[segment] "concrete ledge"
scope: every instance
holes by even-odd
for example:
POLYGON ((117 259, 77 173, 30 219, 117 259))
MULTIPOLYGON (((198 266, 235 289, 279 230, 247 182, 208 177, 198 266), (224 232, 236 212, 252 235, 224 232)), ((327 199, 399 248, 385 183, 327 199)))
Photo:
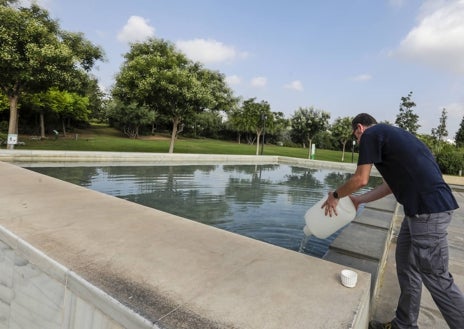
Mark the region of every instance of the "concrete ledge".
MULTIPOLYGON (((340 285, 339 274, 343 266, 247 238, 70 184, 5 163, 0 163, 0 224, 3 228, 2 240, 16 253, 55 282, 53 286, 64 286, 77 297, 67 299, 66 294, 58 294, 65 300, 55 305, 71 305, 74 309, 61 321, 67 321, 75 314, 89 309, 111 319, 113 327, 145 328, 147 324, 155 328, 270 328, 365 328, 369 317, 370 285, 370 274, 358 270, 358 285, 353 290, 340 285), (102 291, 103 295, 94 297, 95 291, 102 291), (117 303, 106 304, 114 299, 117 303)), ((31 314, 28 329, 43 328, 43 324, 35 325, 31 314)), ((7 305, 14 305, 14 300, 7 305)))
POLYGON ((375 307, 375 303, 381 282, 387 257, 387 250, 391 243, 392 232, 398 210, 398 206, 394 197, 390 195, 374 202, 368 203, 360 215, 343 230, 330 246, 328 251, 324 259, 355 268, 367 272, 371 274, 371 309, 375 307))
POLYGON ((159 163, 165 164, 206 163, 245 163, 249 164, 262 163, 278 163, 278 156, 266 156, 214 154, 205 156, 201 154, 153 153, 123 152, 102 152, 80 151, 58 151, 36 150, 0 150, 0 161, 9 162, 33 163, 42 162, 53 162, 57 163, 74 162, 84 163, 85 162, 91 162, 95 163, 102 162, 111 162, 114 164, 121 164, 142 162, 154 164, 159 163))
MULTIPOLYGON (((316 168, 326 168, 355 171, 356 164, 352 163, 346 163, 314 160, 280 156, 233 155, 221 154, 217 155, 165 153, 112 152, 70 151, 30 150, 0 150, 0 161, 7 162, 19 162, 33 164, 41 161, 46 162, 64 163, 69 162, 78 162, 82 164, 86 162, 90 164, 95 163, 109 161, 113 162, 113 165, 137 162, 161 163, 165 164, 174 163, 217 163, 221 162, 236 163, 279 163, 316 168)), ((464 176, 458 176, 444 175, 444 179, 448 184, 464 186, 464 176)), ((373 167, 372 175, 379 176, 378 171, 373 167)))
POLYGON ((384 229, 361 225, 357 223, 351 223, 333 242, 330 247, 333 250, 343 251, 357 257, 365 259, 380 260, 383 254, 383 251, 386 243, 388 231, 384 229))
MULTIPOLYGON (((0 161, 18 163, 25 166, 32 166, 42 162, 47 162, 58 166, 70 163, 77 162, 81 165, 96 165, 105 162, 111 162, 111 165, 146 164, 212 164, 223 163, 238 164, 242 163, 247 164, 276 164, 280 163, 304 167, 319 168, 326 168, 342 170, 354 171, 356 165, 352 163, 344 163, 277 156, 263 156, 249 155, 205 154, 155 153, 107 152, 73 151, 22 150, 0 150, 0 161)), ((378 174, 374 168, 373 174, 378 174)))

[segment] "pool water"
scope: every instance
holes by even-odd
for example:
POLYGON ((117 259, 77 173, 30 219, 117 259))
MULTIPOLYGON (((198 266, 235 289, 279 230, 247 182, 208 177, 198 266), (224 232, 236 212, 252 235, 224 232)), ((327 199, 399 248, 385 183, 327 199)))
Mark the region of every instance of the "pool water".
MULTIPOLYGON (((36 167, 28 169, 91 189, 222 229, 285 248, 306 253, 321 258, 339 232, 324 240, 313 237, 300 249, 300 244, 303 239, 304 215, 306 210, 350 177, 351 172, 296 167, 288 165, 245 165, 220 164, 216 165, 158 165, 78 167, 36 167)), ((364 190, 370 189, 381 182, 379 178, 373 178, 364 190)))

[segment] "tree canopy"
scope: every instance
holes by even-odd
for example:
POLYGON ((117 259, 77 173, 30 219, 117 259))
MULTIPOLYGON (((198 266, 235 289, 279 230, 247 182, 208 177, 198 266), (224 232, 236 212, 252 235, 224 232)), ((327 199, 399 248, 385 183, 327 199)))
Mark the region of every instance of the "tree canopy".
POLYGON ((328 128, 329 124, 330 114, 327 112, 320 110, 318 110, 313 107, 305 108, 301 107, 297 110, 296 110, 291 119, 292 132, 292 136, 295 140, 299 142, 304 143, 308 142, 309 153, 310 155, 311 149, 312 140, 317 133, 324 131, 328 128))
POLYGON ((396 117, 395 124, 399 127, 410 132, 415 135, 420 127, 418 123, 419 116, 413 112, 413 109, 416 105, 414 101, 412 101, 412 91, 405 97, 401 97, 401 102, 399 112, 396 117))
POLYGON ((145 106, 141 106, 134 102, 127 104, 120 102, 122 101, 114 100, 108 104, 108 115, 110 120, 114 122, 116 127, 120 129, 124 134, 131 138, 137 138, 139 135, 139 130, 142 125, 146 125, 151 124, 155 121, 155 112, 151 110, 145 106))
POLYGON ((203 68, 201 64, 191 61, 183 54, 176 50, 174 45, 164 40, 152 38, 145 42, 132 44, 130 50, 125 56, 125 60, 119 73, 116 78, 116 83, 112 93, 114 97, 124 103, 134 103, 145 106, 158 113, 169 117, 172 122, 171 142, 169 152, 173 152, 179 126, 186 117, 193 117, 193 113, 199 113, 206 109, 215 110, 226 110, 234 104, 235 100, 225 82, 225 77, 220 73, 203 68))
MULTIPOLYGON (((19 96, 24 92, 34 93, 43 92, 54 86, 59 87, 69 85, 81 70, 86 71, 90 70, 96 61, 103 59, 103 50, 87 41, 82 35, 61 30, 57 21, 51 19, 48 12, 34 3, 29 7, 16 6, 16 1, 1 1, 0 6, 0 74, 2 78, 0 82, 0 88, 8 98, 10 109, 9 134, 17 134, 18 118, 17 108, 19 96)), ((15 145, 8 145, 9 149, 15 145)))
POLYGON ((71 119, 87 122, 90 111, 88 107, 89 103, 88 97, 78 95, 80 94, 65 91, 61 91, 56 88, 51 88, 45 92, 30 94, 24 94, 21 103, 25 107, 30 109, 39 113, 40 119, 40 137, 45 139, 45 127, 44 118, 46 114, 61 118, 63 134, 66 135, 66 120, 71 119))
POLYGON ((351 123, 353 119, 352 117, 339 117, 334 122, 331 127, 332 136, 338 141, 342 144, 342 150, 343 148, 342 157, 341 161, 344 161, 345 151, 346 147, 346 143, 350 140, 352 140, 353 135, 353 131, 351 123))
POLYGON ((252 132, 256 135, 256 155, 260 154, 259 153, 260 139, 267 125, 267 129, 272 129, 272 125, 274 120, 274 117, 270 107, 269 103, 265 101, 257 102, 255 98, 251 98, 244 101, 241 108, 240 115, 243 120, 245 131, 252 132))
POLYGON ((456 133, 455 138, 455 142, 457 147, 464 147, 464 116, 463 116, 458 130, 456 133))

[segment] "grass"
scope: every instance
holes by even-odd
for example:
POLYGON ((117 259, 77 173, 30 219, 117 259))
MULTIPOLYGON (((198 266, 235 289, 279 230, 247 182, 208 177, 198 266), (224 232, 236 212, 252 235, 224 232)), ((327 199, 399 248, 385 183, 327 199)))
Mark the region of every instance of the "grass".
MULTIPOLYGON (((19 140, 26 145, 16 145, 14 149, 41 150, 61 150, 84 151, 141 152, 167 153, 169 149, 170 137, 165 135, 159 135, 132 139, 128 138, 115 129, 102 125, 94 125, 86 130, 76 130, 71 133, 68 133, 66 137, 60 136, 56 139, 53 135, 46 139, 39 140, 31 138, 33 136, 20 136, 19 140)), ((176 142, 174 148, 174 153, 217 154, 252 155, 256 154, 256 145, 240 144, 236 142, 206 139, 179 138, 176 142)), ((291 147, 286 147, 266 144, 264 147, 263 155, 274 155, 301 158, 308 158, 308 149, 291 147)), ((317 149, 315 159, 328 161, 341 162, 342 152, 329 150, 317 149)), ((351 162, 352 156, 351 152, 345 152, 345 162, 351 162)), ((354 162, 358 161, 356 152, 354 155, 354 162)))

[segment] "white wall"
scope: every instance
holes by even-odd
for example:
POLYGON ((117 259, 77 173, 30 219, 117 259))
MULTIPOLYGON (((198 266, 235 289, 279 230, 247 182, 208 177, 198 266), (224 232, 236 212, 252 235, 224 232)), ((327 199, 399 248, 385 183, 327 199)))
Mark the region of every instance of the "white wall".
POLYGON ((118 329, 129 328, 145 329, 158 327, 139 316, 100 290, 90 284, 72 272, 16 237, 0 226, 0 329, 81 329, 85 328, 94 329, 118 329))

